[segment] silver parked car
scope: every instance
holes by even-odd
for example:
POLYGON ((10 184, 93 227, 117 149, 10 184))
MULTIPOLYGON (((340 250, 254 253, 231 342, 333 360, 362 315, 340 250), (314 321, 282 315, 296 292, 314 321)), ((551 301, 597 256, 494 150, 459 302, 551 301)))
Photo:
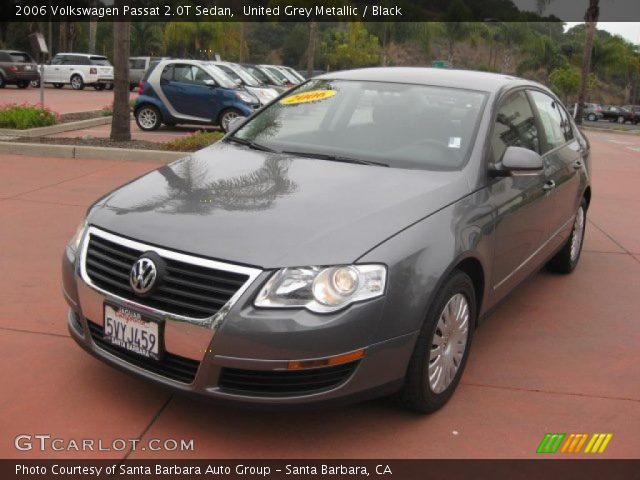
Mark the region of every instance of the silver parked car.
POLYGON ((478 72, 415 68, 378 68, 330 73, 311 79, 247 118, 234 120, 226 137, 217 144, 147 174, 102 197, 91 208, 63 255, 63 280, 70 334, 87 352, 120 369, 179 391, 238 403, 268 405, 314 404, 359 399, 394 393, 408 408, 421 412, 437 411, 453 394, 467 361, 475 328, 510 291, 544 265, 555 272, 570 273, 579 262, 591 193, 589 170, 590 147, 557 97, 542 85, 512 77, 478 72))

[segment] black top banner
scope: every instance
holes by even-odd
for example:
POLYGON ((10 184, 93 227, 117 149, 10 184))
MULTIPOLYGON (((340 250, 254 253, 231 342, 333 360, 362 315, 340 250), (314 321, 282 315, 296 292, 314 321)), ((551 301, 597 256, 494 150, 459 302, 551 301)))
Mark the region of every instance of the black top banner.
POLYGON ((70 0, 62 2, 51 0, 4 0, 0 15, 0 21, 22 22, 45 21, 86 21, 90 20, 107 21, 222 21, 261 22, 265 21, 292 22, 308 21, 329 22, 361 21, 372 22, 476 21, 489 22, 584 21, 587 10, 590 6, 599 12, 599 21, 640 21, 640 1, 636 0, 390 0, 128 0, 70 0))

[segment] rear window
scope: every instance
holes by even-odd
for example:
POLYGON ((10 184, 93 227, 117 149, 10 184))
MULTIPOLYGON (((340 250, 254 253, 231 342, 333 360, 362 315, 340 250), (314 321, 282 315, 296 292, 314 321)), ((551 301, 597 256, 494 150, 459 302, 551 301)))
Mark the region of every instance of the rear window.
POLYGON ((129 62, 130 69, 134 69, 143 70, 145 69, 146 63, 145 59, 130 59, 129 62))
POLYGON ((111 66, 111 65, 109 61, 106 57, 103 57, 93 56, 89 58, 92 65, 105 66, 111 66))
POLYGON ((16 63, 33 63, 33 61, 29 55, 25 53, 17 52, 11 52, 10 55, 11 60, 16 63))

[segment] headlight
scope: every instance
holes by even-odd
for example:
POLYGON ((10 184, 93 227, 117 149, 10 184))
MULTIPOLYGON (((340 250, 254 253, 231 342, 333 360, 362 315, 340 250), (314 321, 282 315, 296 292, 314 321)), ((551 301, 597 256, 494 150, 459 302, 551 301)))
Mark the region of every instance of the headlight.
POLYGON ((352 303, 381 296, 384 294, 386 282, 386 267, 382 265, 346 265, 348 266, 284 268, 278 271, 272 276, 259 293, 254 303, 257 307, 280 308, 304 308, 317 313, 326 313, 338 310, 352 303))
POLYGON ((74 251, 78 251, 85 233, 87 226, 87 222, 85 218, 80 224, 77 229, 75 233, 67 245, 74 251))
POLYGON ((245 92, 239 91, 240 92, 236 92, 236 96, 241 100, 247 103, 253 104, 257 103, 256 99, 251 95, 245 92))

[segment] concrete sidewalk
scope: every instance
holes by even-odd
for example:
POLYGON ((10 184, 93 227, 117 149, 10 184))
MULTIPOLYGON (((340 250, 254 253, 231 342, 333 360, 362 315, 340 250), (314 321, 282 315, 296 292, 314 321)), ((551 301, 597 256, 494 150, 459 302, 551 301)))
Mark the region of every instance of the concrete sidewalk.
POLYGON ((0 403, 0 457, 9 458, 115 458, 175 457, 227 458, 531 458, 546 432, 589 433, 614 433, 603 458, 637 458, 640 450, 640 348, 640 290, 640 138, 604 133, 589 133, 593 149, 593 197, 583 258, 574 275, 562 276, 541 272, 519 288, 477 331, 467 369, 457 392, 445 408, 432 416, 416 416, 398 409, 385 399, 337 409, 306 412, 266 412, 239 410, 173 395, 121 373, 86 355, 69 337, 66 330, 66 309, 60 286, 60 256, 88 205, 100 195, 156 166, 152 163, 42 158, 12 155, 0 157, 0 252, 2 307, 0 311, 0 357, 3 369, 0 403), (96 452, 17 451, 14 446, 15 435, 41 433, 67 439, 93 438, 109 445, 115 438, 140 438, 142 447, 151 439, 194 439, 195 451, 179 452, 124 451, 96 452))

